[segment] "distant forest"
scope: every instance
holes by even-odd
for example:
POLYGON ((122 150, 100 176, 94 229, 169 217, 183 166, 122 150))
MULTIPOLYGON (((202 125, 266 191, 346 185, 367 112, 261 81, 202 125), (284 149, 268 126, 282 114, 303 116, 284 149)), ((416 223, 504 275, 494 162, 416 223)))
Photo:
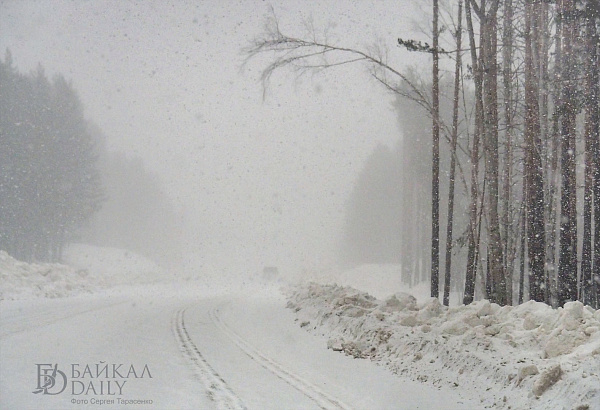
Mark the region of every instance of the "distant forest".
POLYGON ((83 105, 72 83, 59 74, 49 81, 41 64, 30 74, 19 73, 13 64, 11 52, 7 49, 4 61, 0 61, 0 249, 23 261, 34 262, 60 262, 67 243, 81 240, 93 244, 125 248, 145 255, 156 260, 156 255, 162 253, 167 230, 173 227, 176 217, 171 205, 161 188, 158 178, 146 169, 141 159, 106 150, 105 137, 100 129, 84 116, 83 105))

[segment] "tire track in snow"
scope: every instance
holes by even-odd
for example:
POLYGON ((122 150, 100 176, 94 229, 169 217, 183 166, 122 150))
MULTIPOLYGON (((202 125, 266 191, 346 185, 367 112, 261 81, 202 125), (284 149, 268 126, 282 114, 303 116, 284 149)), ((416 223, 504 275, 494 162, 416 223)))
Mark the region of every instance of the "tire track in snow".
POLYGON ((184 316, 186 309, 180 309, 175 314, 173 320, 173 331, 181 346, 182 352, 194 363, 196 373, 205 387, 209 398, 216 403, 218 409, 247 409, 239 397, 237 397, 220 375, 211 367, 192 340, 187 331, 185 324, 184 316))
POLYGON ((228 337, 248 356, 264 368, 312 400, 323 409, 351 409, 351 407, 337 399, 324 392, 316 386, 308 381, 286 369, 280 364, 266 356, 258 350, 236 333, 223 321, 219 315, 218 307, 210 310, 209 315, 214 324, 228 337))

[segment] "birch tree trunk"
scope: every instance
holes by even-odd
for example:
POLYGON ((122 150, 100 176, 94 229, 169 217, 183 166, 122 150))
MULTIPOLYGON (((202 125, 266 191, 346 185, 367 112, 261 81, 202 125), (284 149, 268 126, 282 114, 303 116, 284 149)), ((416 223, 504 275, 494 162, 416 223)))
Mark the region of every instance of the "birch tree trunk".
POLYGON ((598 167, 599 162, 600 116, 600 83, 598 53, 599 40, 595 21, 600 17, 597 10, 593 9, 592 3, 588 0, 585 17, 586 87, 588 91, 585 102, 585 159, 583 227, 583 244, 581 268, 582 282, 582 301, 594 307, 598 307, 598 284, 596 280, 600 266, 600 175, 598 167), (595 227, 594 240, 592 241, 592 215, 593 213, 595 227))

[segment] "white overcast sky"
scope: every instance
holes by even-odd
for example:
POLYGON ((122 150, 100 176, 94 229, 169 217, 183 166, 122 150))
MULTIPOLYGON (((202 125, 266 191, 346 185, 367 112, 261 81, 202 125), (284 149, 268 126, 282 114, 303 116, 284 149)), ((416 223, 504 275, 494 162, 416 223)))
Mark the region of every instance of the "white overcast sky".
POLYGON ((319 32, 328 27, 329 39, 337 44, 366 49, 378 41, 389 48, 391 62, 400 67, 413 56, 395 47, 397 37, 410 37, 416 21, 426 23, 427 17, 413 11, 412 0, 235 1, 231 0, 148 1, 60 0, 0 0, 0 45, 2 52, 9 46, 19 71, 32 71, 40 61, 49 76, 59 72, 72 80, 84 104, 86 116, 100 126, 108 138, 108 147, 142 157, 150 168, 158 173, 175 205, 185 210, 196 237, 190 238, 189 248, 209 259, 229 258, 238 262, 294 264, 310 267, 330 262, 342 222, 344 204, 363 162, 377 143, 394 145, 400 135, 391 97, 370 79, 364 68, 345 66, 326 73, 296 78, 294 72, 282 71, 275 75, 265 99, 258 77, 268 58, 255 59, 242 69, 244 57, 240 50, 261 33, 272 5, 285 33, 300 36, 306 32, 304 23, 311 20, 319 32))

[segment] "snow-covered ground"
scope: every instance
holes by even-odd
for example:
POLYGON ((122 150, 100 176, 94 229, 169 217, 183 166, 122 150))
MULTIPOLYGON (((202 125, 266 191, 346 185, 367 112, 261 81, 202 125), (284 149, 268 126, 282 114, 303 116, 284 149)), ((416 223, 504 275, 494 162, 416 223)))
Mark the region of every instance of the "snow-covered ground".
POLYGON ((280 281, 276 278, 270 283, 246 279, 236 286, 227 281, 221 286, 208 286, 201 280, 178 282, 155 281, 151 267, 136 256, 114 250, 80 247, 68 257, 79 262, 75 268, 48 264, 29 265, 4 255, 3 276, 9 279, 0 283, 3 297, 0 308, 0 408, 15 409, 124 408, 183 409, 241 408, 260 409, 332 409, 349 408, 388 409, 473 408, 475 402, 463 398, 450 388, 439 389, 396 377, 387 370, 365 361, 343 356, 326 348, 326 339, 309 334, 294 321, 294 313, 285 308, 286 300, 279 291, 280 281), (126 279, 119 275, 119 287, 106 287, 119 271, 127 274, 126 279), (149 282, 144 285, 131 285, 132 278, 149 282), (35 288, 35 292, 26 292, 28 285, 35 288))
POLYGON ((281 280, 266 282, 259 277, 244 276, 236 282, 234 273, 220 287, 199 277, 177 282, 145 258, 125 251, 79 245, 68 250, 66 260, 69 265, 24 264, 0 252, 0 409, 75 408, 237 408, 476 409, 480 408, 543 409, 600 409, 600 313, 575 302, 557 310, 532 301, 517 307, 500 307, 481 300, 471 305, 446 308, 427 296, 427 286, 405 289, 394 266, 366 266, 322 279, 320 284, 289 285, 280 293, 281 280), (123 378, 109 373, 112 365, 136 366, 138 377, 123 378), (127 382, 120 397, 106 394, 109 380, 113 394, 118 383, 127 382), (153 377, 140 377, 146 364, 153 377), (100 402, 120 398, 137 403, 100 402), (55 394, 68 381, 64 392, 55 394), (44 387, 39 382, 55 382, 44 387))
POLYGON ((57 298, 95 292, 121 285, 130 285, 157 282, 165 277, 161 274, 162 270, 154 263, 146 258, 126 250, 111 248, 76 244, 68 247, 65 252, 63 264, 51 264, 47 263, 33 264, 18 261, 3 251, 0 251, 0 300, 28 299, 41 297, 50 298, 57 298))
POLYGON ((435 298, 425 298, 421 304, 411 294, 399 292, 380 299, 350 287, 312 283, 293 289, 287 306, 295 312, 300 326, 314 333, 328 337, 327 347, 353 357, 369 359, 388 368, 400 376, 437 387, 451 387, 466 397, 479 398, 481 407, 523 409, 600 409, 600 312, 584 306, 579 302, 571 302, 556 310, 544 304, 531 301, 516 307, 501 307, 484 300, 476 302, 468 306, 444 307, 435 298))

